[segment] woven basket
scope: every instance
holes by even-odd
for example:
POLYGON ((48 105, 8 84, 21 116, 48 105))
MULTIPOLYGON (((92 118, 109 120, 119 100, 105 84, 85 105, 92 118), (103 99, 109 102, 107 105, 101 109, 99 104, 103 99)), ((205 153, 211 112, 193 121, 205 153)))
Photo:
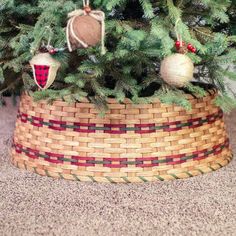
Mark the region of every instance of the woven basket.
POLYGON ((182 108, 174 105, 166 105, 156 101, 151 104, 144 104, 134 105, 127 99, 123 104, 119 104, 113 99, 109 100, 109 110, 104 118, 99 117, 94 105, 87 101, 80 103, 68 104, 62 101, 56 101, 50 106, 44 101, 35 104, 30 96, 23 94, 21 98, 20 106, 17 120, 12 153, 12 161, 17 167, 51 177, 82 181, 118 183, 159 181, 186 178, 214 171, 228 164, 232 157, 222 111, 212 103, 217 93, 213 90, 209 90, 209 94, 203 98, 194 98, 188 95, 193 107, 192 111, 186 111, 182 108))

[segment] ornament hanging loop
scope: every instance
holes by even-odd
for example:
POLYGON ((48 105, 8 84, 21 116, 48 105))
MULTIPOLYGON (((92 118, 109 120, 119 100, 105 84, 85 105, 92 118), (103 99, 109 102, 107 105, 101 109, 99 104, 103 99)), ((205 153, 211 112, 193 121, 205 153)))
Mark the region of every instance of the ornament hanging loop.
POLYGON ((83 0, 83 7, 90 6, 90 0, 83 0))
POLYGON ((86 13, 87 14, 91 13, 92 9, 91 9, 89 0, 85 1, 86 0, 83 0, 83 9, 86 13))
POLYGON ((184 46, 183 45, 183 42, 181 34, 178 32, 178 25, 180 21, 180 17, 179 20, 178 18, 175 24, 175 31, 177 39, 180 43, 180 47, 184 46))
POLYGON ((49 32, 49 36, 47 42, 47 47, 46 45, 47 49, 53 47, 51 46, 52 34, 53 34, 52 29, 48 26, 46 26, 45 29, 46 29, 45 32, 49 31, 47 32, 49 32))
POLYGON ((182 54, 186 54, 188 51, 186 46, 184 41, 183 43, 182 35, 179 32, 178 28, 178 24, 179 24, 181 20, 182 19, 178 18, 175 24, 175 31, 177 39, 176 46, 178 53, 182 54))
POLYGON ((175 45, 176 45, 176 50, 177 48, 178 53, 185 54, 189 52, 196 53, 197 50, 190 42, 187 46, 183 41, 182 37, 178 30, 178 24, 181 20, 180 18, 178 19, 177 20, 175 24, 175 31, 177 39, 177 41, 175 45))

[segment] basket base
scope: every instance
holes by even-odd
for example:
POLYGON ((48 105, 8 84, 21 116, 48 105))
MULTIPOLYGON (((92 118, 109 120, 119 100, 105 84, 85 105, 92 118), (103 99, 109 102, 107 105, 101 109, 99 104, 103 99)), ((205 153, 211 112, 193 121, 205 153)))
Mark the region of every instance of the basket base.
POLYGON ((16 153, 12 157, 12 162, 16 167, 33 172, 39 175, 44 176, 56 178, 79 181, 80 182, 92 182, 115 183, 140 183, 160 181, 164 181, 180 179, 184 179, 204 174, 215 171, 229 164, 233 157, 233 153, 225 153, 211 162, 196 165, 190 170, 185 170, 182 168, 178 169, 178 168, 171 170, 164 174, 159 173, 157 174, 153 173, 153 176, 144 176, 141 172, 139 176, 136 172, 135 176, 118 177, 100 176, 85 176, 77 174, 65 173, 53 171, 51 167, 49 171, 45 166, 42 168, 38 167, 33 167, 30 163, 26 161, 22 161, 20 157, 18 159, 16 153))

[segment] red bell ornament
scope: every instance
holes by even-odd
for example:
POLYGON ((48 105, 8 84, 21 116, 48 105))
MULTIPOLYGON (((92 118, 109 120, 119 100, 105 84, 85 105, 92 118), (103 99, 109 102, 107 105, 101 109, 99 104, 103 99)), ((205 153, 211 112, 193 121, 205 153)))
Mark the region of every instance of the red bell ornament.
POLYGON ((30 62, 31 67, 32 67, 34 79, 36 84, 37 84, 40 89, 44 90, 50 87, 56 78, 57 72, 61 65, 60 62, 59 62, 52 57, 49 53, 39 53, 32 58, 30 62))

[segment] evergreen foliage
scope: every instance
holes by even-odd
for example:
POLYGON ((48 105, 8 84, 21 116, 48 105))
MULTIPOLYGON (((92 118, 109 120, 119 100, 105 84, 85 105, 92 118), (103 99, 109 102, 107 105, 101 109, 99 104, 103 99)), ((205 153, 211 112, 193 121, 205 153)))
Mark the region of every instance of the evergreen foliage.
POLYGON ((194 62, 196 67, 195 80, 199 82, 211 83, 219 89, 220 94, 216 102, 227 111, 236 106, 235 94, 226 79, 236 80, 235 64, 236 60, 236 1, 224 0, 136 0, 91 0, 92 9, 102 9, 106 15, 106 43, 107 51, 106 55, 101 55, 99 46, 87 49, 79 49, 71 54, 67 51, 54 56, 63 64, 56 80, 51 88, 45 91, 38 91, 33 79, 29 61, 43 43, 47 43, 49 39, 54 47, 60 48, 66 46, 65 30, 67 19, 67 14, 75 9, 82 8, 82 0, 0 0, 0 98, 7 90, 16 95, 22 88, 32 93, 36 100, 45 99, 52 101, 57 98, 61 98, 69 102, 80 101, 86 96, 101 109, 106 108, 106 99, 113 96, 121 103, 127 96, 134 102, 148 102, 157 97, 164 103, 175 103, 188 109, 192 109, 184 95, 186 91, 204 97, 204 90, 200 87, 190 83, 183 90, 179 90, 165 84, 161 79, 159 74, 160 64, 164 57, 175 52, 174 45, 176 38, 176 30, 180 33, 184 41, 193 45, 198 49, 198 54, 188 54, 194 62))

